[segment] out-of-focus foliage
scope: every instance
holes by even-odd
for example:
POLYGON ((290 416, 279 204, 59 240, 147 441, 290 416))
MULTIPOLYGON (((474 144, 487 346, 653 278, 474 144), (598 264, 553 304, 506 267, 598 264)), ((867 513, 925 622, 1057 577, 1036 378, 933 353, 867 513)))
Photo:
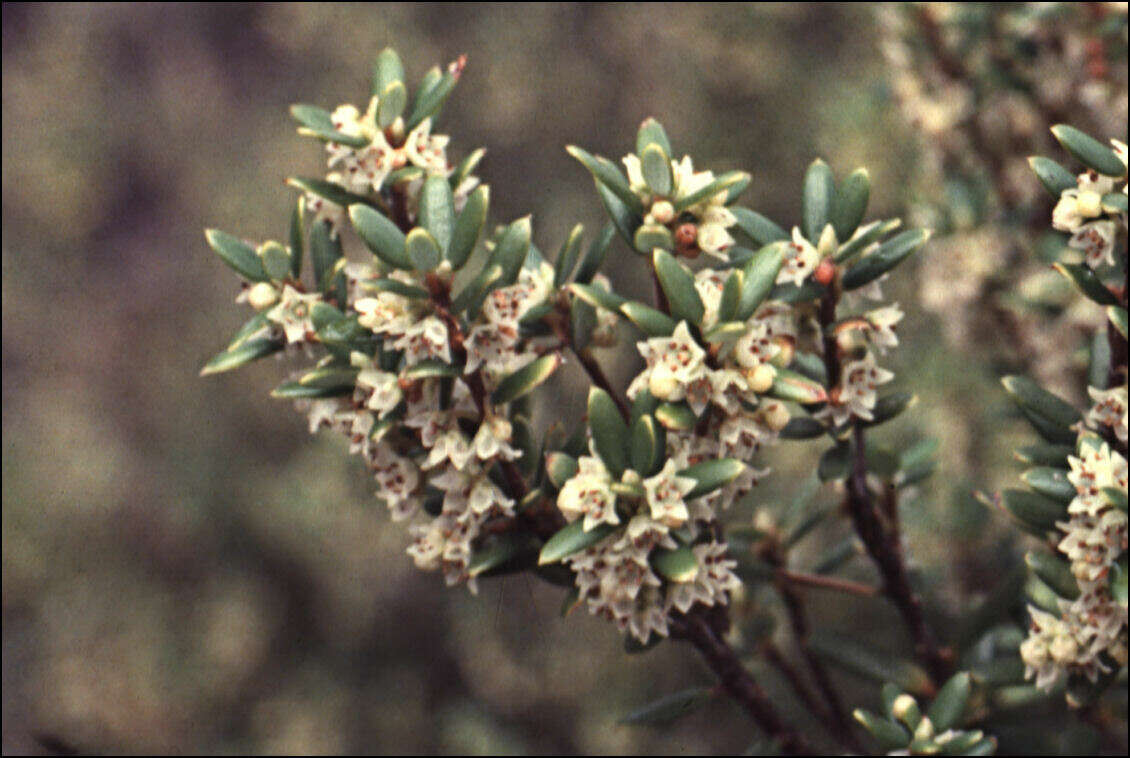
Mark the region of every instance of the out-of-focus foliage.
MULTIPOLYGON (((871 7, 851 6, 339 6, 6 6, 3 10, 3 437, 4 750, 70 746, 87 751, 454 752, 733 752, 747 747, 750 728, 738 711, 718 698, 662 733, 615 723, 652 695, 711 683, 689 650, 672 644, 626 659, 616 633, 578 613, 559 620, 557 594, 521 579, 486 582, 479 599, 443 590, 437 578, 410 571, 400 532, 375 505, 367 481, 332 438, 309 439, 300 423, 261 399, 278 377, 269 360, 238 378, 197 379, 219 329, 238 328, 230 277, 204 250, 199 230, 211 224, 259 239, 278 232, 291 198, 284 176, 318 174, 322 157, 296 136, 283 108, 291 102, 345 102, 367 87, 367 62, 388 43, 410 53, 411 72, 465 51, 471 64, 444 117, 460 123, 462 139, 491 149, 479 172, 498 191, 495 218, 533 213, 546 240, 563 240, 573 222, 600 220, 602 210, 562 146, 576 142, 607 155, 651 113, 707 166, 738 166, 752 174, 750 205, 786 224, 798 223, 794 191, 813 153, 870 168, 876 218, 900 215, 907 179, 933 169, 898 116, 871 7)), ((994 688, 975 690, 969 708, 973 725, 999 737, 1002 752, 1125 748, 1107 720, 1126 700, 1095 710, 1089 726, 1067 721, 1058 702, 1024 685, 1016 654, 1024 612, 1008 571, 1023 565, 1013 528, 970 501, 971 486, 927 485, 901 512, 915 582, 936 601, 926 611, 951 641, 968 632, 962 666, 994 688), (994 723, 978 725, 978 701, 992 691, 994 723)), ((948 480, 998 486, 1013 478, 1008 448, 1024 434, 998 390, 991 357, 974 363, 938 338, 940 323, 907 306, 918 294, 897 284, 891 294, 908 311, 899 339, 914 346, 891 365, 919 397, 919 407, 881 434, 891 448, 935 436, 948 480)), ((743 514, 763 533, 781 533, 800 563, 867 583, 876 579, 844 528, 826 523, 809 532, 809 515, 837 502, 810 472, 812 456, 789 449, 769 461, 778 472, 743 514)), ((867 638, 890 658, 911 652, 892 611, 883 601, 811 590, 812 624, 867 638)), ((824 647, 847 703, 869 704, 892 671, 829 641, 824 647)), ((746 606, 764 634, 743 641, 750 653, 790 638, 772 627, 781 605, 770 587, 754 585, 746 606)), ((819 726, 760 656, 750 663, 781 708, 803 725, 819 726)), ((1125 134, 1125 52, 1109 66, 1122 88, 1122 127, 1060 117, 1095 134, 1125 134)), ((650 283, 615 276, 625 269, 612 260, 606 269, 626 296, 644 300, 650 283)), ((539 418, 581 416, 580 405, 536 408, 539 418)), ((899 668, 899 685, 921 693, 920 671, 899 668)), ((1007 18, 991 6, 970 27, 1007 18)), ((623 364, 612 378, 623 385, 638 367, 623 364)), ((552 380, 580 387, 577 375, 552 380)))

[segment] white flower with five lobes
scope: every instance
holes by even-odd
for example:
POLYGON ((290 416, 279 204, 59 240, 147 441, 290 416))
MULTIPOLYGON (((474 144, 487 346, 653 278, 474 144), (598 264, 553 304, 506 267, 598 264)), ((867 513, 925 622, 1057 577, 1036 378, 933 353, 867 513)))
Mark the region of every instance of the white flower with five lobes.
POLYGON ((676 463, 668 459, 662 470, 654 476, 643 480, 643 485, 652 519, 670 528, 679 528, 690 518, 684 496, 693 490, 697 481, 688 477, 676 476, 676 463))
POLYGON ((1077 495, 1068 506, 1068 512, 1072 514, 1085 514, 1089 516, 1098 516, 1100 512, 1111 507, 1102 492, 1103 488, 1110 487, 1127 489, 1127 460, 1104 442, 1098 447, 1084 446, 1081 457, 1068 456, 1070 471, 1067 476, 1069 482, 1075 487, 1077 495))
POLYGON ((863 358, 846 364, 843 368, 840 383, 830 394, 828 403, 816 416, 821 418, 830 416, 838 427, 853 417, 870 421, 873 417, 872 411, 877 401, 877 387, 894 379, 894 373, 876 365, 873 354, 869 352, 863 358))
POLYGON ((1075 232, 1085 222, 1103 215, 1101 200, 1102 196, 1114 190, 1115 180, 1092 171, 1078 175, 1077 187, 1064 190, 1053 211, 1052 224, 1055 229, 1068 232, 1075 232))
POLYGON ((321 295, 316 293, 302 294, 288 284, 284 286, 280 300, 272 309, 266 312, 266 318, 272 323, 282 328, 288 343, 292 344, 305 342, 308 334, 313 334, 314 328, 310 316, 312 306, 322 300, 321 295))
POLYGON ((897 347, 898 339, 895 330, 897 324, 904 318, 904 314, 897 303, 866 312, 864 318, 870 326, 867 336, 871 343, 878 349, 881 354, 885 354, 887 349, 897 347))
MULTIPOLYGON (((361 390, 368 391, 368 396, 364 399, 365 407, 375 411, 379 414, 384 414, 394 409, 403 400, 403 394, 397 375, 389 372, 382 371, 373 365, 367 356, 363 356, 367 364, 358 374, 355 385, 361 390)), ((354 356, 362 355, 354 352, 354 356)))
POLYGON ((1100 390, 1094 387, 1088 387, 1088 392, 1094 404, 1087 414, 1086 419, 1087 423, 1093 427, 1098 428, 1109 425, 1118 440, 1126 444, 1128 437, 1128 397, 1126 384, 1106 390, 1100 390))
POLYGON ((481 460, 492 460, 496 458, 510 461, 521 457, 522 453, 514 448, 509 444, 512 438, 512 425, 505 417, 488 413, 480 425, 472 442, 472 446, 477 457, 481 460))
POLYGON ((647 364, 643 372, 634 379, 628 390, 628 396, 634 399, 639 392, 646 388, 659 400, 679 401, 686 396, 686 389, 690 384, 706 375, 705 352, 690 333, 687 323, 683 320, 676 328, 671 336, 654 338, 637 343, 637 347, 647 364))
POLYGON ((1068 243, 1069 247, 1083 252, 1086 264, 1093 269, 1104 263, 1111 266, 1115 265, 1114 251, 1117 227, 1114 221, 1108 220, 1098 220, 1084 223, 1075 230, 1068 243))
POLYGON ((801 285, 804 281, 815 269, 820 261, 820 257, 816 249, 802 234, 798 227, 794 227, 792 231, 792 240, 787 249, 785 259, 776 279, 775 284, 782 284, 791 282, 797 286, 801 285))
POLYGON ((571 522, 584 517, 583 530, 589 531, 602 523, 619 524, 620 520, 615 510, 615 494, 611 491, 612 477, 602 462, 597 456, 583 456, 578 459, 578 472, 565 483, 558 495, 557 506, 567 521, 571 522))
POLYGON ((730 210, 721 204, 714 204, 706 207, 702 212, 697 234, 697 246, 704 252, 725 259, 725 253, 734 243, 734 239, 726 229, 736 223, 736 218, 730 210))
POLYGON ((392 344, 396 349, 404 351, 405 363, 410 366, 429 359, 437 359, 447 363, 451 363, 451 357, 447 326, 438 316, 428 316, 407 328, 402 335, 392 344))

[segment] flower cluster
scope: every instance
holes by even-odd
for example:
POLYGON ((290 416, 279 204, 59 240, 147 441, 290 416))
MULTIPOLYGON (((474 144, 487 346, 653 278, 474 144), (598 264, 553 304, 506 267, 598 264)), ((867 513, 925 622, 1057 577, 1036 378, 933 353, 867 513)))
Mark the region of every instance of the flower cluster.
MULTIPOLYGON (((1081 252, 1087 266, 1094 269, 1104 265, 1115 266, 1114 252, 1120 217, 1125 227, 1125 211, 1103 205, 1103 196, 1116 192, 1116 185, 1120 182, 1114 177, 1102 175, 1092 169, 1078 175, 1076 186, 1063 190, 1053 211, 1052 224, 1054 228, 1072 234, 1067 246, 1081 252)), ((1122 162, 1124 175, 1127 162, 1127 145, 1112 138, 1113 151, 1122 162)), ((1127 185, 1123 181, 1122 194, 1126 197, 1127 185)))

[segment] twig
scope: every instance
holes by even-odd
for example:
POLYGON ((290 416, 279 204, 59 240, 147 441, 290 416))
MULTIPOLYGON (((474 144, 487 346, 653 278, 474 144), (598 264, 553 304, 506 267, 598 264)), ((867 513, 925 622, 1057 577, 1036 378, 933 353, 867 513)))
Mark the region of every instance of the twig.
POLYGON ((865 597, 873 597, 879 594, 879 589, 873 586, 841 578, 821 575, 795 572, 781 568, 778 573, 781 577, 791 583, 824 589, 832 590, 865 597))

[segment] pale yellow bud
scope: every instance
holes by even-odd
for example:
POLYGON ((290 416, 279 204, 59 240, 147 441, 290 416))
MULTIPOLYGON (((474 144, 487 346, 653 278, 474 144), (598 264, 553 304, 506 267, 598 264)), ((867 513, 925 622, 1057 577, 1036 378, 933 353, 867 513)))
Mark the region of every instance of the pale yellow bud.
POLYGON ((1076 206, 1080 215, 1086 218, 1098 217, 1102 214, 1101 197, 1097 192, 1085 190, 1079 192, 1076 206))
POLYGON ((894 716, 901 720, 905 719, 910 713, 918 708, 916 700, 909 694, 903 693, 898 696, 892 704, 891 709, 894 716))
POLYGON ((267 282, 259 282, 252 286, 247 293, 247 302, 257 311, 261 311, 272 306, 278 301, 278 292, 274 286, 267 282))
POLYGON ((664 400, 668 399, 678 388, 679 384, 674 375, 661 367, 657 367, 652 372, 649 378, 648 387, 652 395, 659 399, 664 400))
POLYGON ((834 254, 838 246, 838 241, 834 230, 831 224, 826 224, 821 233, 817 246, 817 253, 821 258, 825 258, 834 254))
POLYGON ((790 413, 783 403, 775 402, 765 406, 762 412, 762 417, 763 423, 773 431, 779 431, 787 425, 790 419, 790 413))
POLYGON ((671 222, 675 216, 675 211, 673 205, 669 202, 665 200, 659 200, 651 207, 650 215, 659 223, 665 225, 671 222))
POLYGON ((928 740, 935 736, 935 729, 931 721, 928 717, 923 717, 917 728, 914 730, 914 738, 917 740, 928 740))
POLYGON ((745 371, 744 374, 750 390, 758 394, 762 394, 768 391, 771 387, 775 379, 777 372, 773 366, 766 364, 760 364, 745 371))

